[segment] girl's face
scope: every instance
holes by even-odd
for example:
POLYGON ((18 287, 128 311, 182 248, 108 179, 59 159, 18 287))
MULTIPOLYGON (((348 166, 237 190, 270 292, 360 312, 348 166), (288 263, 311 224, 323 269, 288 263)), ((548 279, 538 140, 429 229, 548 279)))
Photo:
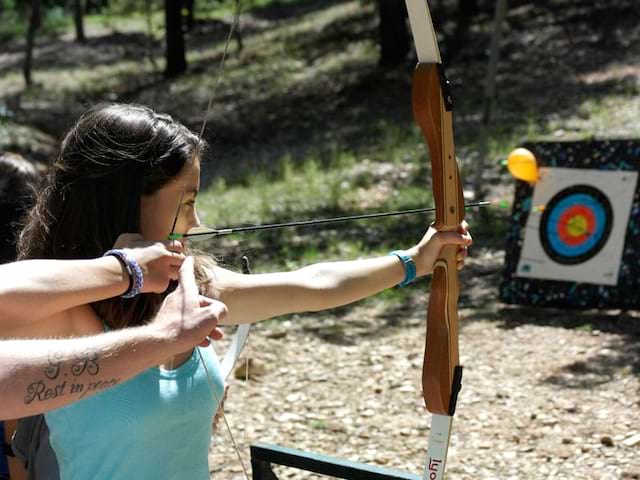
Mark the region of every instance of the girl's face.
POLYGON ((185 233, 191 228, 200 225, 195 205, 200 183, 200 165, 199 158, 186 164, 178 175, 166 185, 151 195, 141 196, 141 235, 145 240, 150 241, 166 240, 171 231, 176 214, 179 209, 175 230, 176 233, 185 233))

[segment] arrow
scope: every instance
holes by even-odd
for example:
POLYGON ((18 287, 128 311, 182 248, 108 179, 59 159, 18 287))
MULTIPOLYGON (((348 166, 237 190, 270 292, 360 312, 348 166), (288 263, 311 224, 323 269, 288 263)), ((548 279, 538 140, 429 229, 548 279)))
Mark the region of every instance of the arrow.
MULTIPOLYGON (((266 224, 218 229, 212 227, 204 226, 194 227, 184 234, 174 233, 169 237, 172 239, 191 239, 194 241, 205 241, 218 236, 236 233, 249 232, 272 229, 303 226, 318 225, 344 222, 358 220, 412 214, 434 212, 435 208, 431 207, 429 208, 423 208, 386 212, 381 212, 366 214, 310 220, 297 221, 284 223, 266 224)), ((473 203, 466 204, 464 208, 483 207, 491 205, 490 201, 481 201, 473 203)))

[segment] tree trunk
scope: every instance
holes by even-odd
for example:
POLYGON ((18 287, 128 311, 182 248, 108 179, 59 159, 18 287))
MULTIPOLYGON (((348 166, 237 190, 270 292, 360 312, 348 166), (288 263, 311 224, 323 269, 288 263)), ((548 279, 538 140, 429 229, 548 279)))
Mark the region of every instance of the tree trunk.
POLYGON ((158 72, 159 70, 155 57, 154 51, 155 47, 155 42, 153 29, 152 8, 152 0, 145 0, 145 14, 147 30, 147 54, 150 61, 155 72, 158 72))
POLYGON ((166 42, 166 62, 165 77, 168 78, 178 76, 185 72, 187 68, 184 39, 182 27, 182 11, 181 13, 182 2, 175 0, 165 0, 166 42))
POLYGON ((25 57, 23 67, 23 73, 26 85, 28 86, 32 85, 32 74, 31 76, 32 67, 33 51, 37 29, 40 27, 41 21, 40 0, 31 0, 31 11, 28 30, 27 33, 25 57))
POLYGON ((83 0, 74 0, 74 19, 76 34, 76 42, 82 44, 86 43, 86 38, 84 33, 83 18, 84 14, 83 7, 83 0))
POLYGON ((472 20, 478 13, 478 0, 457 0, 456 27, 447 49, 448 55, 447 61, 451 62, 454 57, 465 47, 470 29, 472 20))
POLYGON ((377 0, 378 11, 380 20, 379 27, 380 56, 379 65, 385 67, 395 66, 404 62, 410 49, 410 37, 406 21, 407 13, 404 0, 377 0))
POLYGON ((241 21, 241 16, 238 16, 235 30, 234 35, 236 41, 238 54, 242 53, 243 47, 243 39, 241 21))
POLYGON ((104 9, 109 7, 109 0, 85 0, 85 13, 101 13, 104 9))
POLYGON ((491 45, 490 55, 484 89, 483 108, 482 127, 480 138, 479 158, 476 164, 476 171, 474 177, 474 199, 483 199, 486 191, 483 176, 488 148, 488 128, 492 122, 495 102, 495 96, 497 69, 498 65, 502 33, 502 28, 506 17, 508 5, 506 0, 497 0, 495 9, 491 45))

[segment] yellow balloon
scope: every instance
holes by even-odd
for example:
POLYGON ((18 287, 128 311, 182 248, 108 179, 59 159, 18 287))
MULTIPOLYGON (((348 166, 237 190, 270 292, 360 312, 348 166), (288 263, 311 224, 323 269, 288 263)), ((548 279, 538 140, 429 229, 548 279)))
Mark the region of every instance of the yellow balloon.
POLYGON ((524 148, 517 148, 510 153, 507 159, 507 165, 510 173, 517 179, 531 183, 537 182, 538 178, 538 171, 536 159, 532 152, 524 148))

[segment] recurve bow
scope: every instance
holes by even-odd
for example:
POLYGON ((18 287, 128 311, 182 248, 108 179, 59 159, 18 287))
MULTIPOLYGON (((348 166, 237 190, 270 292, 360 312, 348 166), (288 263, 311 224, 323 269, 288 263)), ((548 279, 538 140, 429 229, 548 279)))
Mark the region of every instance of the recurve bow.
MULTIPOLYGON (((427 142, 431 158, 432 184, 436 212, 433 227, 440 231, 456 231, 464 218, 464 202, 461 182, 454 149, 452 113, 453 101, 449 83, 444 74, 435 32, 426 0, 406 0, 411 27, 416 46, 418 61, 412 80, 412 103, 415 120, 427 142)), ((446 245, 434 265, 427 316, 427 328, 422 378, 423 396, 427 410, 433 414, 424 477, 429 480, 443 479, 453 417, 461 384, 462 368, 459 364, 458 337, 458 317, 457 308, 459 292, 459 281, 457 269, 457 245, 446 245)))

